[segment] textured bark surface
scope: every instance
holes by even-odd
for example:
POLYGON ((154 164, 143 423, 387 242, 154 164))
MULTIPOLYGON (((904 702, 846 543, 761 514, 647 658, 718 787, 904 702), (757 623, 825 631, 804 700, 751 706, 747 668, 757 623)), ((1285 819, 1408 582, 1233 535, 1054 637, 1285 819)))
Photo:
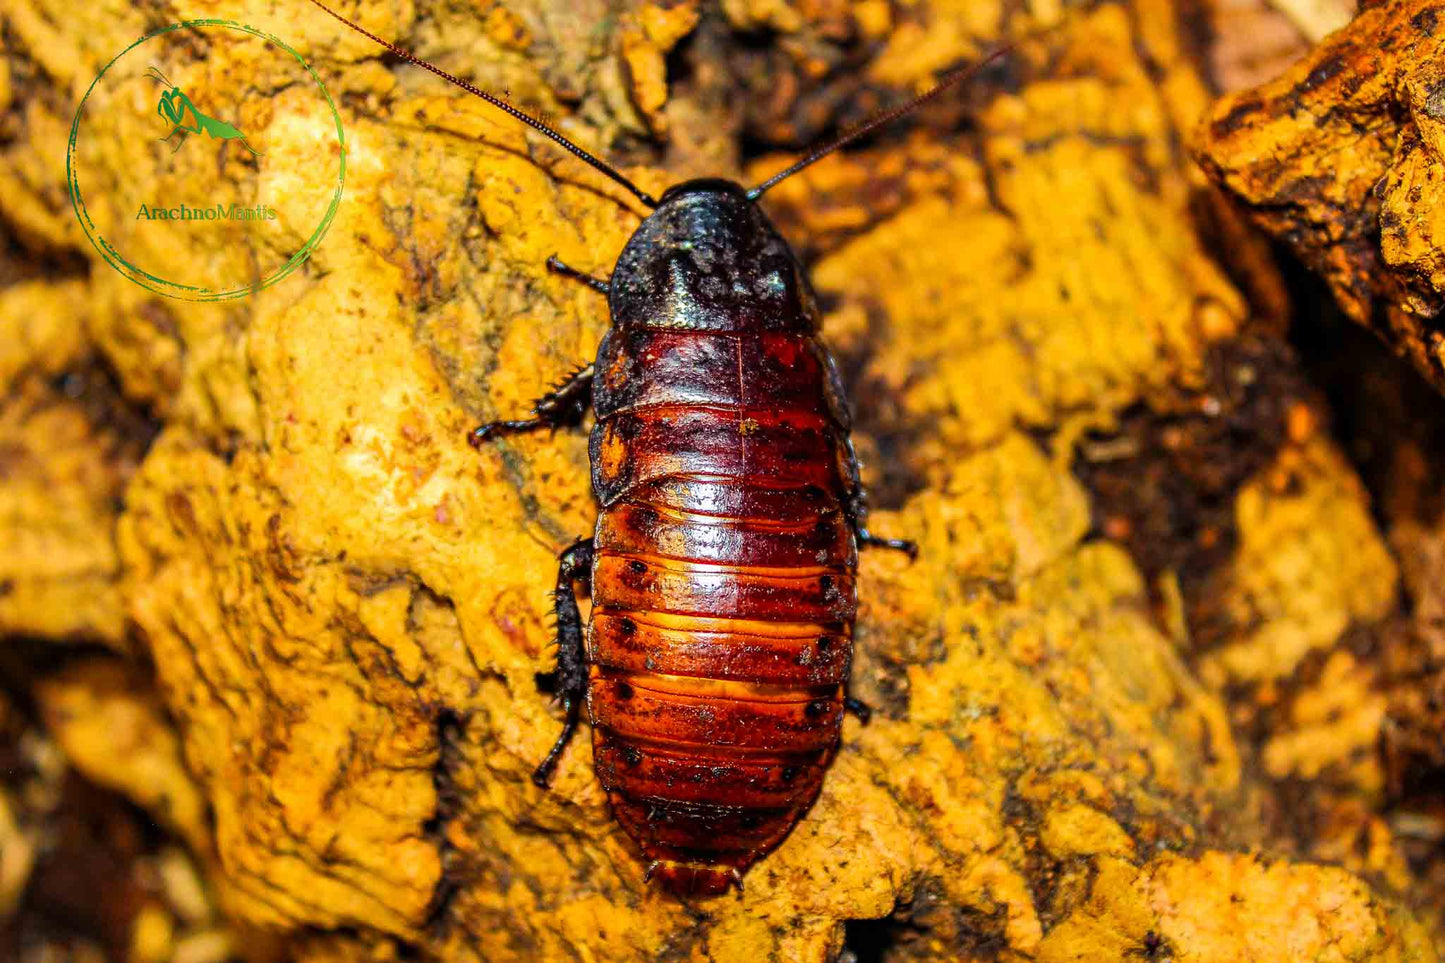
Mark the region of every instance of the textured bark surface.
POLYGON ((1439 920, 1445 876, 1437 860, 1442 835, 1437 787, 1445 756, 1441 708, 1445 695, 1445 642, 1441 636, 1440 582, 1445 543, 1440 495, 1442 420, 1441 274, 1436 225, 1441 165, 1438 92, 1441 9, 1428 3, 1374 3, 1276 79, 1218 101, 1201 130, 1199 153, 1210 174, 1243 202, 1242 208, 1322 278, 1340 311, 1413 365, 1424 380, 1403 376, 1394 361, 1334 320, 1339 311, 1322 297, 1306 298, 1296 323, 1313 367, 1340 411, 1341 433, 1378 498, 1376 507, 1402 571, 1402 605, 1396 617, 1353 633, 1356 656, 1369 664, 1378 696, 1370 700, 1385 711, 1383 750, 1389 799, 1385 816, 1400 833, 1407 862, 1418 871, 1417 898, 1439 920))
POLYGON ((1255 220, 1328 281, 1340 305, 1352 319, 1372 329, 1438 387, 1445 391, 1445 330, 1437 318, 1445 304, 1445 264, 1440 243, 1440 182, 1445 174, 1445 108, 1440 99, 1445 9, 1424 0, 1373 4, 1274 80, 1227 96, 1214 105, 1200 135, 1199 154, 1210 175, 1246 204, 1255 220))
MULTIPOLYGON (((60 165, 75 104, 101 63, 144 30, 182 17, 164 5, 94 12, 27 0, 7 10, 0 215, 10 232, 2 322, 25 333, 14 361, 0 359, 0 498, 16 505, 0 536, 0 573, 40 553, 64 562, 0 596, 0 627, 8 634, 104 643, 57 657, 54 641, 6 642, 27 715, 85 776, 126 796, 189 846, 233 928, 262 927, 281 943, 231 937, 236 952, 311 960, 760 959, 1207 959, 1436 960, 1441 907, 1418 899, 1438 861, 1413 856, 1384 815, 1389 756, 1380 750, 1392 684, 1362 645, 1399 617, 1399 573, 1359 478, 1330 435, 1330 412, 1280 335, 1284 286, 1260 246, 1207 190, 1184 145, 1209 103, 1192 12, 1158 0, 1074 10, 1004 3, 628 5, 620 12, 599 3, 368 4, 346 12, 448 68, 548 111, 651 191, 703 172, 757 182, 809 141, 907 94, 1001 38, 1052 23, 959 94, 770 192, 766 209, 809 263, 853 396, 877 531, 918 539, 921 557, 863 556, 853 691, 878 709, 866 729, 850 718, 817 804, 735 897, 686 903, 650 888, 594 777, 585 736, 573 743, 548 793, 527 778, 558 730, 538 677, 551 669, 547 617, 557 553, 594 522, 582 433, 515 437, 474 453, 464 436, 478 421, 514 415, 595 349, 608 321, 597 293, 544 270, 547 255, 604 275, 641 217, 624 192, 498 114, 299 3, 219 3, 186 12, 242 20, 286 38, 315 65, 341 107, 349 145, 346 202, 304 271, 245 300, 205 306, 153 297, 96 259, 70 212, 60 165), (136 415, 118 425, 102 420, 59 376, 94 369, 136 415)), ((155 959, 181 958, 172 909, 113 913, 155 959)), ((229 164, 226 177, 288 189, 278 166, 318 156, 229 164)), ((213 46, 204 69, 233 88, 266 83, 213 46)))

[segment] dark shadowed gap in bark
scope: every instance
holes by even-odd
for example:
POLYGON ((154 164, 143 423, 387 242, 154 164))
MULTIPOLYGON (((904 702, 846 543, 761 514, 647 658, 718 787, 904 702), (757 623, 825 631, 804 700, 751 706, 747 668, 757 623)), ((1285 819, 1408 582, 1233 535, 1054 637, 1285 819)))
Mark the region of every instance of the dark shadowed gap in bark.
POLYGON ((113 959, 124 959, 129 951, 135 917, 151 898, 141 862, 155 857, 166 848, 184 845, 169 836, 146 812, 119 793, 95 785, 67 764, 53 773, 36 764, 37 746, 50 741, 32 694, 38 681, 82 659, 121 658, 102 646, 83 643, 59 646, 48 640, 11 637, 0 650, 0 696, 7 705, 0 713, 0 787, 15 810, 11 813, 20 827, 42 840, 15 911, 0 923, 0 959, 83 958, 99 949, 113 959))

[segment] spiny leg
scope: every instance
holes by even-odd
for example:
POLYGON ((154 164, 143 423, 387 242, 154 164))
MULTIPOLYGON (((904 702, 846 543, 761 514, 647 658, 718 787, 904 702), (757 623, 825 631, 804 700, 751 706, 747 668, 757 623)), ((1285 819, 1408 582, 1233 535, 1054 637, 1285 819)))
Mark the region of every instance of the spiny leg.
POLYGON ((589 538, 575 543, 561 554, 554 597, 557 631, 557 664, 556 675, 557 695, 565 714, 563 730, 545 758, 532 775, 533 783, 542 788, 547 788, 550 777, 576 726, 581 705, 586 693, 587 679, 582 622, 574 591, 574 582, 589 582, 593 555, 593 542, 589 538))
POLYGON ((554 272, 581 281, 600 293, 610 294, 610 284, 609 280, 597 278, 570 267, 563 262, 554 254, 547 259, 546 266, 554 272))
MULTIPOLYGON (((865 526, 868 510, 866 491, 861 484, 860 467, 852 442, 849 438, 846 443, 847 462, 851 494, 845 507, 845 513, 860 548, 871 547, 888 548, 905 552, 912 561, 917 557, 917 545, 910 540, 885 538, 873 535, 865 526)), ((871 719, 872 709, 863 701, 848 695, 844 700, 845 711, 851 712, 866 726, 871 719)))
POLYGON ((905 552, 911 560, 916 559, 918 552, 917 544, 911 540, 888 538, 875 535, 865 528, 855 522, 854 527, 854 533, 860 547, 873 548, 885 548, 905 552))
POLYGON ((918 549, 916 543, 910 540, 888 538, 875 535, 865 527, 868 513, 867 494, 861 483, 860 467, 851 439, 845 441, 846 449, 850 496, 845 509, 848 520, 860 548, 886 548, 904 552, 913 560, 917 558, 918 549))
POLYGON ((588 364, 571 374, 559 385, 536 402, 533 411, 535 417, 528 419, 489 422, 480 426, 468 434, 468 443, 477 449, 489 439, 502 434, 534 430, 542 427, 555 428, 580 424, 591 402, 591 387, 594 375, 594 365, 588 364))
MULTIPOLYGON (((553 428, 579 425, 590 404, 590 391, 595 366, 590 364, 575 371, 558 386, 538 400, 533 409, 534 418, 491 422, 478 427, 469 434, 468 440, 472 447, 478 448, 488 439, 502 434, 534 430, 543 427, 553 428)), ((572 268, 553 255, 545 262, 550 270, 581 281, 603 294, 611 292, 608 280, 596 278, 572 268)))

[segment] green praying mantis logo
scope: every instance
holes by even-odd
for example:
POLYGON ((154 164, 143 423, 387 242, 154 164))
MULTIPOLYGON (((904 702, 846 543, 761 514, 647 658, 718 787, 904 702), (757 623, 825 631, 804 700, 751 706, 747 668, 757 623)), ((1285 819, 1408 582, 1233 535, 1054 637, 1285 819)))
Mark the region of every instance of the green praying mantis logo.
POLYGON ((134 40, 101 67, 75 109, 65 157, 66 180, 77 221, 98 257, 128 280, 158 295, 196 302, 218 302, 252 295, 296 273, 322 241, 342 202, 348 148, 339 111, 318 74, 297 51, 280 38, 242 23, 211 18, 172 22, 134 40), (184 90, 163 73, 198 36, 212 51, 218 68, 249 64, 287 95, 280 118, 306 118, 306 123, 266 123, 260 140, 268 162, 309 189, 283 190, 251 170, 224 167, 238 156, 262 155, 253 145, 262 122, 245 113, 246 132, 201 110, 230 110, 237 125, 244 120, 237 107, 227 107, 233 88, 193 78, 184 90), (193 134, 203 135, 183 171, 149 157, 117 165, 110 146, 140 123, 142 129, 157 122, 146 119, 153 108, 161 120, 150 139, 170 143, 172 155, 193 134), (212 257, 218 246, 248 239, 241 232, 267 240, 247 248, 250 258, 212 257), (106 198, 98 223, 86 205, 106 198), (245 152, 232 151, 231 141, 239 141, 245 152))
POLYGON ((155 65, 151 65, 146 74, 165 88, 160 95, 157 114, 174 126, 169 134, 157 140, 168 141, 179 132, 180 136, 172 149, 172 154, 179 150, 189 134, 207 133, 213 138, 224 140, 237 140, 254 155, 261 156, 247 141, 245 135, 234 126, 200 112, 186 93, 178 86, 171 83, 155 65), (193 126, 186 124, 188 115, 193 126))

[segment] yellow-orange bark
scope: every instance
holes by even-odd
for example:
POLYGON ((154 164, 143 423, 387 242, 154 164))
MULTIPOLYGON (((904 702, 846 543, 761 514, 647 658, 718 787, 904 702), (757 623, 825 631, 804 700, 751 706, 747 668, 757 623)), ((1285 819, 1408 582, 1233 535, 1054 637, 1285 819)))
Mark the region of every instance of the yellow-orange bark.
MULTIPOLYGON (((1412 879, 1372 807, 1379 765, 1355 753, 1381 722, 1365 667, 1343 655, 1345 629, 1386 616, 1397 575, 1356 480, 1306 396, 1293 420, 1252 392, 1259 320, 1209 249, 1194 213, 1202 182, 1181 145, 1209 101, 1170 2, 1146 0, 1079 11, 957 0, 915 5, 737 2, 702 10, 692 53, 713 56, 673 88, 658 68, 691 25, 693 4, 632 7, 614 22, 599 4, 367 5, 361 21, 454 69, 564 116, 567 134, 592 147, 623 133, 677 146, 625 171, 654 194, 708 155, 697 146, 828 126, 804 95, 852 44, 873 43, 846 98, 861 108, 883 90, 902 94, 1010 32, 1058 21, 949 103, 779 186, 764 203, 811 260, 832 340, 853 383, 866 476, 883 494, 873 527, 919 540, 921 557, 864 556, 853 691, 879 709, 867 728, 849 720, 817 805, 735 896, 693 908, 647 887, 637 855, 611 818, 579 738, 546 793, 527 778, 558 730, 535 676, 550 669, 548 602, 559 550, 593 526, 583 435, 521 436, 475 453, 464 433, 482 419, 514 416, 595 347, 608 319, 596 292, 545 271, 547 256, 604 275, 643 213, 620 190, 492 110, 424 73, 378 61, 371 43, 303 4, 230 3, 223 14, 291 38, 341 103, 349 150, 346 203, 304 271, 243 301, 209 305, 161 301, 109 270, 74 227, 60 169, 75 93, 140 26, 44 0, 23 0, 7 27, 54 95, 7 102, 25 116, 27 139, 0 147, 0 215, 42 248, 89 258, 79 311, 59 330, 103 356, 125 395, 164 423, 113 517, 90 523, 113 550, 117 594, 100 610, 150 657, 197 794, 211 806, 216 888, 233 919, 288 934, 300 960, 384 958, 403 942, 448 960, 825 960, 842 951, 845 921, 899 917, 889 960, 1180 958, 1251 961, 1281 945, 1313 959, 1435 960, 1430 936, 1405 903, 1412 879), (1154 554, 1127 512, 1103 511, 1104 478, 1138 480, 1133 499, 1147 508, 1166 498, 1144 436, 1182 445, 1226 422, 1249 438, 1207 524, 1172 533, 1154 554), (1279 777, 1331 789, 1331 842, 1368 836, 1373 845, 1320 852, 1272 823, 1279 777), (759 30, 775 31, 752 121, 711 94, 738 84, 725 65, 752 65, 759 30), (1232 713, 1272 681, 1292 709, 1263 739, 1232 713), (1318 681, 1298 675, 1312 655, 1327 663, 1318 681), (1330 696, 1362 691, 1338 716, 1330 696)), ((147 802, 103 750, 117 734, 78 726, 75 764, 147 802)), ((35 596, 4 626, 61 624, 62 596, 35 596)), ((736 171, 722 155, 712 173, 756 181, 784 163, 782 150, 736 171)), ((248 68, 213 49, 210 75, 245 85, 248 68)), ((89 704, 59 688, 49 705, 89 704)))

